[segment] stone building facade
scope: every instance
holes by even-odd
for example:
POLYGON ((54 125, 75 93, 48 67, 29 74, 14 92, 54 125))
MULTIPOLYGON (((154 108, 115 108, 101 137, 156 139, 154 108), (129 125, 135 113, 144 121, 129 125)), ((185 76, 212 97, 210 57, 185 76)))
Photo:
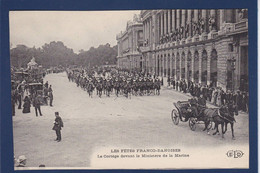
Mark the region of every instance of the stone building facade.
POLYGON ((142 70, 142 55, 139 49, 142 45, 143 41, 143 25, 141 20, 140 15, 135 15, 133 19, 133 20, 127 22, 126 30, 125 31, 120 33, 116 36, 118 47, 118 55, 117 64, 118 68, 124 69, 135 70, 142 70))
POLYGON ((248 86, 248 22, 247 9, 203 9, 199 10, 181 9, 174 9, 170 10, 142 10, 140 14, 143 26, 143 45, 138 49, 141 53, 140 63, 143 72, 153 74, 164 77, 172 77, 176 80, 189 80, 198 83, 221 87, 225 90, 228 89, 235 90, 239 89, 243 90, 247 90, 248 86))

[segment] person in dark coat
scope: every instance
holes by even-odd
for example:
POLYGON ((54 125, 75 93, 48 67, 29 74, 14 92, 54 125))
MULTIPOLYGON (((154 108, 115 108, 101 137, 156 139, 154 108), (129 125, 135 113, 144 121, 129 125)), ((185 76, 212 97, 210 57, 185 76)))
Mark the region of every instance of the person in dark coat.
POLYGON ((207 87, 205 86, 203 86, 202 89, 202 93, 200 94, 202 94, 204 99, 206 100, 207 98, 207 93, 208 95, 207 91, 207 87))
POLYGON ((60 116, 59 117, 59 112, 55 112, 55 117, 56 117, 54 122, 54 126, 53 126, 52 130, 55 130, 56 132, 56 133, 57 139, 56 137, 55 141, 60 142, 61 140, 61 130, 63 126, 63 122, 60 116))
POLYGON ((46 83, 44 85, 45 88, 48 88, 48 81, 46 81, 46 83))
POLYGON ((174 78, 172 81, 173 89, 175 89, 175 85, 176 83, 174 78))
POLYGON ((238 96, 236 92, 233 92, 232 95, 233 104, 237 106, 238 106, 238 99, 237 101, 238 97, 238 96))
POLYGON ((23 109, 21 108, 22 104, 22 90, 21 85, 20 85, 17 90, 17 94, 18 104, 18 109, 23 109))
POLYGON ((242 103, 242 109, 241 107, 242 111, 247 112, 248 112, 248 93, 244 92, 242 94, 242 101, 241 105, 242 103))
POLYGON ((16 95, 16 91, 14 90, 11 91, 11 95, 12 109, 12 116, 15 116, 15 109, 16 95))
POLYGON ((48 100, 47 102, 48 97, 48 93, 49 89, 45 87, 44 87, 43 91, 44 95, 44 101, 47 106, 48 104, 48 100))
POLYGON ((183 84, 182 79, 179 83, 179 91, 183 91, 183 84))
POLYGON ((189 88, 189 92, 190 92, 193 97, 194 95, 194 85, 192 81, 189 88))
POLYGON ((30 113, 31 102, 28 96, 26 96, 24 100, 23 109, 22 113, 23 112, 24 113, 30 113))
POLYGON ((201 86, 197 86, 196 91, 196 96, 199 97, 200 97, 201 93, 201 86))
POLYGON ((198 113, 199 111, 198 116, 201 116, 202 112, 206 107, 206 100, 203 96, 203 95, 202 93, 198 99, 198 113))
POLYGON ((182 86, 184 94, 185 93, 187 92, 187 85, 185 80, 184 79, 182 86))
POLYGON ((40 116, 42 116, 41 109, 40 105, 41 107, 40 96, 38 95, 34 98, 33 102, 33 106, 35 107, 36 118, 38 115, 38 110, 40 114, 40 116))
POLYGON ((209 101, 211 102, 212 101, 212 97, 213 89, 214 88, 210 87, 208 89, 208 95, 207 96, 209 101))
POLYGON ((193 112, 195 115, 195 117, 198 117, 198 111, 197 107, 198 107, 197 99, 194 97, 190 99, 189 100, 191 107, 190 107, 193 112))
POLYGON ((50 105, 52 108, 53 104, 52 106, 53 99, 53 91, 51 87, 51 86, 50 84, 49 91, 50 105))
POLYGON ((237 104, 239 112, 241 109, 242 111, 242 98, 243 98, 241 93, 239 92, 241 91, 237 91, 237 104))
POLYGON ((226 94, 221 88, 220 93, 221 101, 221 105, 224 105, 225 104, 227 100, 226 98, 226 94))

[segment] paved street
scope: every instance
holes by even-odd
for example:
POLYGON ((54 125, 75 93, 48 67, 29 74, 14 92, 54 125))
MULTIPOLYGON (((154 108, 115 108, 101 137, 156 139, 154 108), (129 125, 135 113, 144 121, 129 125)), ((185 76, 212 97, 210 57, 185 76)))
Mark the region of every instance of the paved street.
POLYGON ((103 96, 101 99, 94 94, 94 98, 89 98, 87 92, 77 87, 75 83, 69 82, 65 73, 51 74, 46 76, 45 81, 52 85, 54 97, 53 103, 54 107, 42 106, 43 117, 36 117, 33 106, 30 114, 22 114, 22 110, 16 110, 16 115, 13 119, 14 135, 14 152, 15 156, 26 155, 28 167, 37 167, 41 164, 45 164, 48 167, 91 167, 91 155, 99 148, 113 147, 144 148, 149 148, 157 146, 164 148, 169 148, 175 146, 192 146, 196 147, 219 146, 231 145, 229 146, 244 145, 248 144, 248 115, 244 113, 240 113, 236 118, 236 122, 234 126, 236 140, 232 140, 230 126, 228 126, 228 131, 225 135, 225 139, 221 139, 221 135, 213 136, 201 131, 204 126, 198 125, 196 131, 191 131, 187 123, 180 122, 177 126, 173 124, 170 116, 173 105, 172 103, 181 100, 186 100, 190 97, 171 89, 163 88, 160 96, 132 96, 131 100, 121 96, 117 98, 114 94, 110 97, 103 96), (64 127, 62 130, 62 141, 59 143, 55 142, 55 131, 52 130, 53 122, 55 118, 54 112, 59 111, 64 123, 64 127))

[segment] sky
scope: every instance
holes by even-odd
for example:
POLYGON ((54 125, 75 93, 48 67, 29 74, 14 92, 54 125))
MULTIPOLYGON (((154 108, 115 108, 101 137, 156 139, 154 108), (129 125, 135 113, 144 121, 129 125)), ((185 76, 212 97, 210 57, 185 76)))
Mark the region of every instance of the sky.
POLYGON ((108 43, 112 46, 117 45, 116 36, 121 31, 125 31, 126 27, 127 21, 133 19, 134 14, 140 14, 140 11, 11 11, 9 15, 10 23, 10 43, 14 48, 17 45, 22 44, 31 47, 35 46, 37 48, 42 46, 46 43, 49 43, 53 41, 62 41, 68 48, 72 48, 76 54, 81 49, 87 51, 91 47, 98 47, 99 45, 108 43))

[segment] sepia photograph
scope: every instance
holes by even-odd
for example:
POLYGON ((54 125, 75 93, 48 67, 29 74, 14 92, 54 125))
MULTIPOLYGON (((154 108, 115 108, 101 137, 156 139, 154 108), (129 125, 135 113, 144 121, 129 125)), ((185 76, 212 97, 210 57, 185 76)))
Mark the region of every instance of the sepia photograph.
POLYGON ((248 9, 163 9, 96 11, 9 11, 11 90, 14 170, 71 169, 165 169, 169 170, 184 169, 249 169, 249 66, 248 9))

